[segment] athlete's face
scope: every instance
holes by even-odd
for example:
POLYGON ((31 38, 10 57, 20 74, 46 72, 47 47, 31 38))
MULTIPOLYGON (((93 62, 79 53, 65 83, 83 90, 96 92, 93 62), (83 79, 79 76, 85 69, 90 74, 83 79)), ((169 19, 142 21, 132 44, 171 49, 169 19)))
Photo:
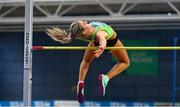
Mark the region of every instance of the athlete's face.
POLYGON ((92 26, 90 24, 89 25, 87 21, 79 21, 79 23, 84 30, 83 33, 83 35, 87 36, 92 35, 93 31, 92 30, 92 26))
POLYGON ((78 21, 82 28, 83 26, 84 30, 88 25, 88 22, 86 21, 80 21, 82 20, 78 21))

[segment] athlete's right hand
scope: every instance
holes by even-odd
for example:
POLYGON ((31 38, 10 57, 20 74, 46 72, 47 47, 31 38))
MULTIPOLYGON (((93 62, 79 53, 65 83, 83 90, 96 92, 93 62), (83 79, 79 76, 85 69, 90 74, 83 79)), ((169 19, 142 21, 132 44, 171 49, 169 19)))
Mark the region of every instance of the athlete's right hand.
POLYGON ((98 46, 98 50, 94 51, 94 54, 97 59, 104 51, 105 47, 101 46, 98 46))

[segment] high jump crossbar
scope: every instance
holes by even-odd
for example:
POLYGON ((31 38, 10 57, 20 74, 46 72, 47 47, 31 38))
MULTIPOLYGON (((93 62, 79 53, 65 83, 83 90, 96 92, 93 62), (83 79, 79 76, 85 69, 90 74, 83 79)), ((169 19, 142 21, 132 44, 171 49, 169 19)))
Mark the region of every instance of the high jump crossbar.
MULTIPOLYGON (((119 49, 134 50, 180 50, 180 47, 174 46, 129 46, 125 47, 106 47, 105 50, 119 49)), ((33 45, 32 50, 83 50, 87 49, 94 50, 98 49, 97 47, 93 47, 77 46, 34 46, 33 45)))

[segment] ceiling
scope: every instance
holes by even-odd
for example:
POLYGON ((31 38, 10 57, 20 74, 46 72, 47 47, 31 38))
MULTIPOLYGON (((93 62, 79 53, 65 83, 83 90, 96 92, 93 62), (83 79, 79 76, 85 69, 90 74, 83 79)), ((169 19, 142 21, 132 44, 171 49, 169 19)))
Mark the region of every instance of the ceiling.
MULTIPOLYGON (((132 30, 151 29, 180 29, 180 0, 34 0, 33 5, 33 17, 34 27, 33 27, 35 31, 42 31, 46 28, 54 25, 58 25, 63 27, 67 27, 69 23, 75 20, 84 20, 91 21, 95 20, 102 21, 109 23, 117 29, 123 30, 127 30, 132 29, 132 30)), ((24 6, 26 2, 23 0, 0 0, 0 31, 24 31, 24 16, 25 10, 24 6)))

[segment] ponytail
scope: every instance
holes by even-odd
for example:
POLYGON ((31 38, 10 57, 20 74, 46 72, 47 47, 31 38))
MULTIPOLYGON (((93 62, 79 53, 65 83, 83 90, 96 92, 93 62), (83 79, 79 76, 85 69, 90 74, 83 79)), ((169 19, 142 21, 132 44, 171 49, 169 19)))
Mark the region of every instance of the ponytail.
POLYGON ((72 42, 71 34, 68 30, 64 30, 58 27, 54 27, 51 29, 47 29, 47 30, 46 34, 51 37, 54 41, 60 42, 64 44, 64 43, 68 43, 72 42))
POLYGON ((64 44, 64 43, 68 43, 72 42, 72 39, 78 39, 76 38, 83 35, 83 30, 84 30, 80 25, 78 21, 76 21, 71 24, 69 29, 65 30, 62 29, 58 27, 54 27, 51 29, 47 29, 47 32, 46 32, 48 36, 49 36, 55 41, 56 41, 60 42, 64 44))

